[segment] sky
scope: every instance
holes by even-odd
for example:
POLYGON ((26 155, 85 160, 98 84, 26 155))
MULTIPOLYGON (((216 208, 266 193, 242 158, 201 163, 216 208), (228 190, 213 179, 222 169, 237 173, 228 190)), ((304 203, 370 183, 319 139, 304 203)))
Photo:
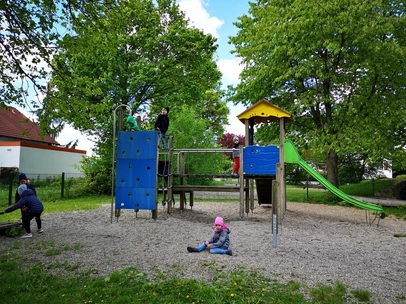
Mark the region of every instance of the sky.
MULTIPOLYGON (((237 28, 232 23, 236 22, 238 17, 248 13, 249 5, 247 0, 177 0, 181 10, 185 12, 186 17, 190 20, 191 25, 202 30, 206 34, 210 34, 217 38, 218 47, 217 54, 217 65, 222 74, 222 84, 224 89, 229 85, 236 85, 239 81, 239 75, 242 69, 237 58, 229 52, 233 49, 233 46, 228 44, 229 36, 235 36, 237 32, 237 28)), ((56 139, 61 145, 65 145, 70 142, 79 139, 76 149, 86 150, 89 157, 92 153, 93 142, 88 139, 78 131, 66 126, 63 132, 56 139)), ((246 109, 241 105, 235 106, 229 101, 230 114, 228 118, 230 125, 225 126, 226 132, 244 136, 244 125, 235 117, 246 109)), ((26 112, 21 111, 28 116, 26 112)))
MULTIPOLYGON (((238 17, 248 13, 249 5, 247 0, 179 0, 178 3, 181 9, 185 12, 186 16, 196 28, 202 29, 204 33, 213 35, 217 40, 219 46, 217 52, 218 59, 217 63, 218 67, 222 74, 222 82, 224 89, 229 85, 236 85, 239 81, 239 75, 242 69, 238 59, 230 52, 235 48, 227 42, 229 42, 229 37, 237 35, 237 28, 232 24, 238 20, 238 17)), ((245 130, 244 125, 235 117, 246 109, 241 105, 235 106, 229 101, 230 114, 228 118, 230 125, 226 127, 226 132, 240 135, 244 135, 245 130)))

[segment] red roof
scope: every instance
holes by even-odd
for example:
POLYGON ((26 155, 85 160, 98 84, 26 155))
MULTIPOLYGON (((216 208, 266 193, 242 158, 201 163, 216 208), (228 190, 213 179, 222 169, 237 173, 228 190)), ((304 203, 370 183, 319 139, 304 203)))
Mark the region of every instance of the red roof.
POLYGON ((30 120, 18 110, 15 108, 11 107, 7 109, 0 108, 0 137, 7 137, 11 139, 15 139, 36 142, 56 145, 60 145, 53 137, 47 136, 42 137, 40 128, 36 124, 30 120))

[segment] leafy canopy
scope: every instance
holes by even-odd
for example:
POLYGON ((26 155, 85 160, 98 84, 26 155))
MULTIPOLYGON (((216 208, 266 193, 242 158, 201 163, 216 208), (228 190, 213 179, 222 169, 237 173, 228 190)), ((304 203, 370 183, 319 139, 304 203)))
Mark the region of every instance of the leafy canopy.
MULTIPOLYGON (((127 105, 136 116, 142 117, 141 129, 152 128, 155 118, 163 106, 169 106, 171 110, 169 115, 171 119, 170 131, 176 129, 177 120, 182 124, 177 113, 186 115, 190 109, 194 109, 196 131, 205 130, 201 136, 208 135, 209 142, 214 142, 217 135, 223 131, 223 124, 227 123, 228 108, 222 98, 224 93, 219 89, 221 75, 214 60, 214 55, 217 48, 216 39, 190 26, 174 0, 130 0, 114 2, 107 6, 100 5, 97 10, 99 18, 89 18, 84 14, 76 14, 72 29, 58 42, 59 49, 52 62, 55 68, 47 85, 49 89, 41 107, 37 112, 42 127, 52 134, 62 129, 64 123, 69 123, 76 129, 96 138, 95 156, 92 176, 100 177, 111 176, 111 159, 113 146, 113 112, 121 105, 127 105), (200 119, 210 119, 211 123, 203 123, 200 119)), ((98 189, 109 190, 109 180, 101 186, 98 181, 98 189)))
POLYGON ((53 63, 57 68, 49 83, 49 90, 42 109, 37 112, 44 127, 59 119, 71 123, 76 129, 96 135, 101 139, 106 138, 106 130, 112 127, 111 121, 112 111, 120 104, 129 105, 134 113, 146 112, 148 108, 155 105, 157 109, 165 105, 175 106, 185 104, 198 104, 203 102, 207 90, 217 90, 221 76, 213 59, 217 46, 215 38, 189 26, 187 21, 174 2, 169 0, 151 1, 130 0, 121 1, 107 9, 99 8, 102 12, 97 20, 83 19, 79 26, 75 26, 75 34, 66 34, 60 44, 60 51, 55 57, 53 63))
POLYGON ((63 27, 76 21, 76 14, 81 14, 90 18, 97 16, 96 7, 101 4, 106 5, 101 1, 91 1, 87 3, 81 0, 5 0, 0 2, 0 47, 1 51, 0 64, 1 71, 0 78, 0 105, 7 106, 13 105, 38 107, 40 100, 27 100, 29 96, 42 94, 46 92, 45 79, 50 71, 54 68, 52 64, 52 57, 57 51, 57 46, 61 32, 67 31, 63 27))
MULTIPOLYGON (((241 58, 244 65, 240 84, 230 89, 229 94, 233 102, 249 105, 263 98, 294 114, 294 122, 287 126, 287 135, 303 148, 310 147, 325 155, 329 172, 328 179, 337 185, 337 165, 339 156, 354 152, 365 153, 374 158, 390 156, 394 149, 405 147, 405 126, 405 45, 406 41, 404 3, 400 1, 355 1, 330 0, 324 1, 308 0, 271 1, 259 0, 250 4, 249 14, 240 17, 236 25, 239 30, 236 36, 229 39, 235 46, 234 53, 241 58)), ((278 126, 266 127, 267 131, 262 136, 275 137, 278 126)))

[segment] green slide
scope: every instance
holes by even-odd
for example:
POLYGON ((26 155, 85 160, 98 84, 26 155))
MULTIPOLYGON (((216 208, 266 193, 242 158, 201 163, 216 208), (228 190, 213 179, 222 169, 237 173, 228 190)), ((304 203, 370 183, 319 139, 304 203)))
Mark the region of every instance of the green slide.
POLYGON ((333 185, 320 174, 305 162, 300 156, 292 142, 289 140, 285 140, 284 152, 285 162, 290 163, 294 163, 298 164, 318 181, 331 192, 335 195, 347 202, 357 207, 364 209, 369 210, 380 213, 383 215, 384 213, 382 206, 369 203, 358 200, 348 195, 337 188, 333 185))

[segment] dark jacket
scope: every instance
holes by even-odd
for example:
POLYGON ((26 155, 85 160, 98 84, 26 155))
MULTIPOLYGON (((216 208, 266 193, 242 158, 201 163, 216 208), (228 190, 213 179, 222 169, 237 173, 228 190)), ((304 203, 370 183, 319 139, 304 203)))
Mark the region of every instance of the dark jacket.
POLYGON ((233 158, 234 158, 240 157, 240 143, 236 143, 238 144, 234 144, 233 147, 234 151, 233 149, 233 158))
POLYGON ((227 226, 224 225, 222 230, 220 231, 214 230, 214 235, 207 241, 211 244, 210 248, 212 249, 217 248, 221 248, 227 250, 230 244, 230 240, 229 235, 231 232, 227 227, 227 226))
MULTIPOLYGON (((27 186, 27 190, 30 189, 33 191, 35 196, 38 194, 36 194, 36 190, 35 188, 32 184, 28 183, 25 185, 27 186)), ((15 203, 17 203, 20 199, 21 198, 20 195, 19 195, 17 190, 16 189, 15 198, 15 203)))
POLYGON ((169 127, 169 119, 168 115, 159 114, 156 120, 154 127, 155 129, 159 128, 160 132, 164 135, 165 135, 169 127))
POLYGON ((38 214, 42 213, 44 209, 43 205, 39 199, 35 195, 33 190, 29 189, 27 189, 22 193, 21 198, 19 201, 5 210, 5 213, 9 213, 18 209, 24 206, 27 208, 27 212, 32 213, 38 214))

